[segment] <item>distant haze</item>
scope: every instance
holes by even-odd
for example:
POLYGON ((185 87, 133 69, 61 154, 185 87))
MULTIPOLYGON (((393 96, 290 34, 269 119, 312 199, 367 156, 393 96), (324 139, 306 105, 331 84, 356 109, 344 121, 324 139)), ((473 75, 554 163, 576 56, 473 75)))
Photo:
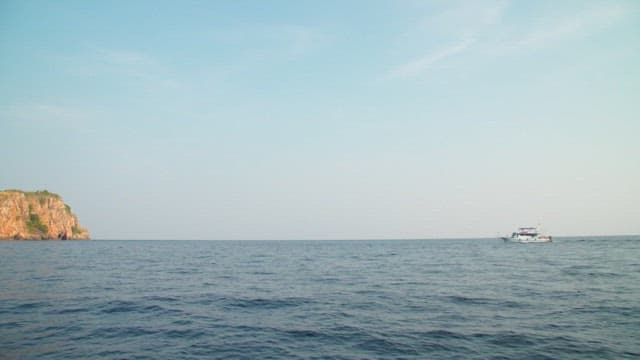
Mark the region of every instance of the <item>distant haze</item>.
POLYGON ((640 2, 634 1, 444 1, 326 1, 94 2, 80 1, 46 2, 21 0, 0 2, 0 189, 47 190, 61 194, 96 239, 340 239, 486 237, 509 233, 516 227, 541 224, 551 235, 639 234, 640 222, 640 2))

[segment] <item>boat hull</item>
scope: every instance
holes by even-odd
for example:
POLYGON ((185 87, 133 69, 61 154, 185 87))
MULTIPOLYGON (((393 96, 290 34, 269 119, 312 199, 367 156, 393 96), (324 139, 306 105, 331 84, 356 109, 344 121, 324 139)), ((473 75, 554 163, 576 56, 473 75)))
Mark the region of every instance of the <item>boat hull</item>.
POLYGON ((552 242, 552 237, 550 236, 539 236, 537 237, 518 237, 502 238, 505 242, 524 243, 548 243, 552 242))

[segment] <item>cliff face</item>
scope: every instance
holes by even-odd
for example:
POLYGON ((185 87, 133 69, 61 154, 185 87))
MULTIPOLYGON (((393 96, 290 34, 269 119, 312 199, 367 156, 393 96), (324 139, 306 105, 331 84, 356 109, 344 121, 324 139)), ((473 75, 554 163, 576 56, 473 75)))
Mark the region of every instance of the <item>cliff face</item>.
POLYGON ((0 239, 28 239, 32 240, 45 239, 58 239, 62 240, 73 239, 89 239, 89 232, 80 226, 77 217, 71 212, 71 208, 65 204, 60 196, 46 191, 26 192, 15 190, 0 191, 0 239))

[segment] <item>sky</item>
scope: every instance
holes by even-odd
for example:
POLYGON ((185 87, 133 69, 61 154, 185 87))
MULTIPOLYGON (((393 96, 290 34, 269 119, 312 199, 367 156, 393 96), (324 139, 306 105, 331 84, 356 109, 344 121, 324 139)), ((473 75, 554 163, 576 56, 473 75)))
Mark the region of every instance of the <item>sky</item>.
POLYGON ((518 226, 539 225, 551 235, 640 234, 640 1, 54 1, 3 0, 0 11, 0 189, 47 190, 61 194, 95 239, 376 239, 489 237, 512 232, 518 226))

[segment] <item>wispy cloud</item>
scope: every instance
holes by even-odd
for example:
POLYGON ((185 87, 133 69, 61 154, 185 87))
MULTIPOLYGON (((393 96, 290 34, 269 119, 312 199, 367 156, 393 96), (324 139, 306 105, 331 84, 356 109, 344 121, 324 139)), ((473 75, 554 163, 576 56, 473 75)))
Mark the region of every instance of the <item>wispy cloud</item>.
POLYGON ((498 24, 502 21, 504 15, 509 6, 509 1, 505 0, 495 0, 493 1, 464 1, 455 3, 451 6, 444 9, 440 12, 429 16, 420 24, 421 28, 430 33, 436 33, 447 36, 470 37, 481 31, 486 27, 498 24))
POLYGON ((292 24, 271 24, 273 25, 252 26, 222 30, 217 30, 211 34, 211 38, 220 45, 232 45, 234 50, 238 50, 242 52, 260 52, 262 55, 267 54, 275 56, 298 56, 306 54, 316 48, 325 38, 324 34, 318 29, 310 26, 304 26, 292 24))
POLYGON ((499 0, 490 2, 460 2, 426 18, 419 26, 414 27, 412 31, 404 35, 404 37, 420 43, 429 38, 438 37, 450 40, 449 45, 438 48, 404 63, 394 67, 387 72, 387 78, 403 78, 420 75, 439 63, 454 56, 458 55, 472 48, 483 31, 500 23, 509 4, 507 0, 499 0))
POLYGON ((388 76, 390 78, 399 78, 413 76, 423 73, 433 66, 435 64, 455 55, 463 52, 470 48, 473 44, 475 40, 466 40, 443 49, 428 54, 421 57, 400 65, 390 70, 388 76))
POLYGON ((513 39, 507 46, 506 50, 515 49, 533 49, 551 45, 558 42, 570 40, 586 36, 593 32, 601 29, 614 23, 624 17, 628 10, 623 6, 619 4, 606 5, 593 6, 576 13, 567 15, 563 17, 540 22, 526 34, 518 38, 513 39))
POLYGON ((7 123, 13 124, 16 126, 33 127, 38 128, 43 125, 48 125, 54 127, 69 129, 76 129, 95 119, 96 114, 91 111, 77 107, 53 104, 40 103, 5 106, 0 107, 0 117, 4 119, 7 123))
POLYGON ((465 53, 476 56, 502 56, 512 53, 539 50, 560 43, 584 38, 615 24, 625 17, 630 11, 628 4, 599 3, 585 6, 583 9, 569 13, 549 14, 532 18, 530 23, 520 21, 515 23, 506 16, 511 4, 507 1, 497 1, 492 3, 476 2, 463 2, 464 6, 453 6, 431 16, 421 25, 420 30, 414 30, 412 35, 404 35, 412 38, 412 43, 419 43, 421 39, 429 39, 435 37, 439 39, 450 39, 448 44, 411 60, 391 68, 385 77, 393 79, 420 76, 439 63, 465 53))
POLYGON ((139 52, 123 50, 118 50, 99 47, 91 47, 95 59, 105 64, 108 64, 113 66, 134 67, 155 68, 159 67, 159 62, 147 54, 139 52))
POLYGON ((317 30, 306 26, 290 25, 282 25, 273 29, 274 33, 274 36, 283 38, 289 45, 287 52, 293 55, 301 55, 310 51, 318 44, 322 41, 323 37, 321 33, 317 30))
POLYGON ((93 45, 86 45, 81 53, 64 57, 70 71, 80 76, 88 76, 92 78, 103 77, 108 80, 120 82, 130 85, 158 88, 178 87, 179 83, 175 78, 168 67, 156 57, 141 51, 109 48, 93 45))

